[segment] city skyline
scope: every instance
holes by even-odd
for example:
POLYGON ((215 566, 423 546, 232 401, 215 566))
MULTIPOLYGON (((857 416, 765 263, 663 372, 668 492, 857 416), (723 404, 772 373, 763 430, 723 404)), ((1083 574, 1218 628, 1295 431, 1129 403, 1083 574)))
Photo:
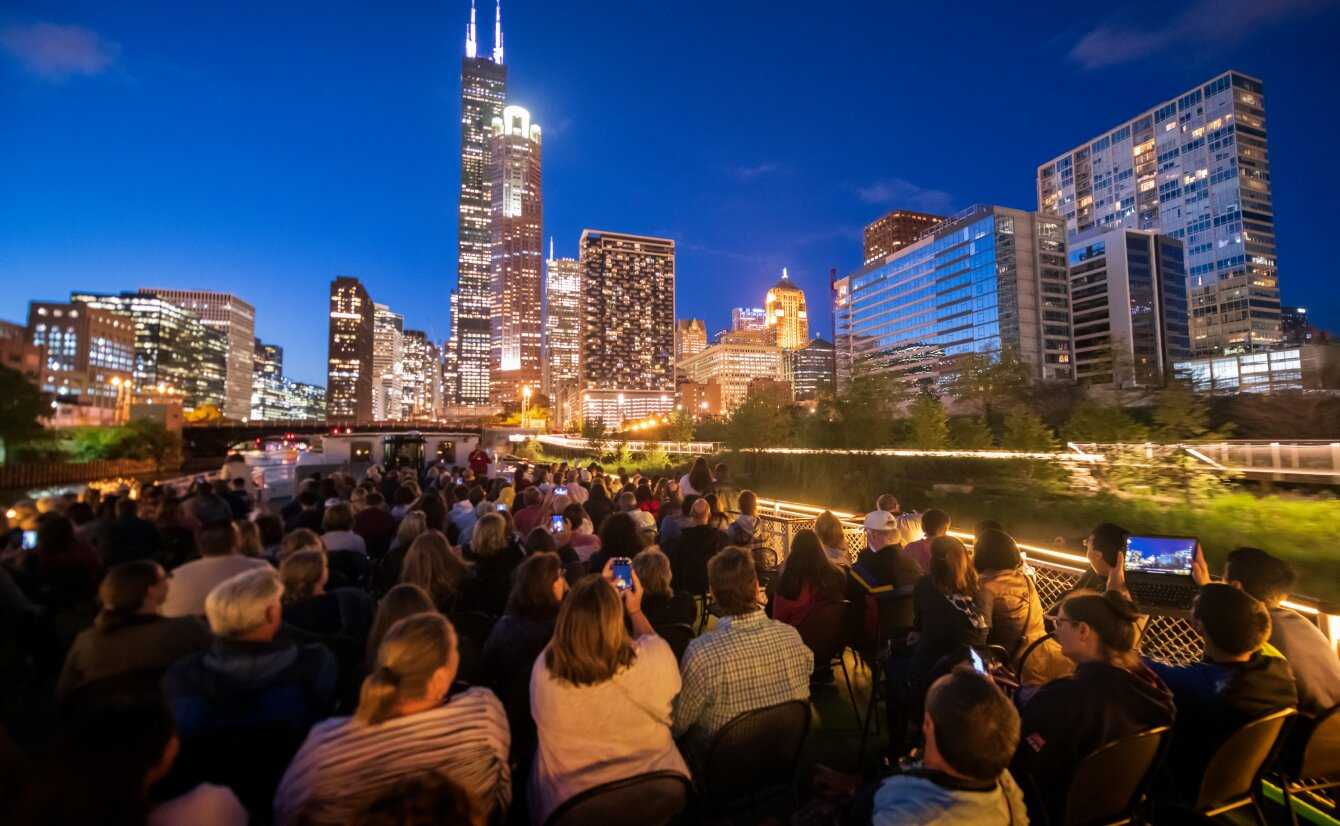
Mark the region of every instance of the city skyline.
MULTIPOLYGON (((665 131, 662 124, 716 119, 727 103, 689 103, 685 80, 658 68, 644 79, 670 96, 666 113, 624 95, 591 93, 592 71, 641 66, 680 37, 679 20, 659 39, 632 47, 612 35, 633 26, 629 14, 573 10, 604 53, 572 55, 573 23, 541 7, 511 2, 507 14, 510 99, 525 102, 546 129, 546 234, 556 237, 559 256, 576 254, 576 237, 583 226, 605 226, 677 239, 680 316, 704 318, 710 331, 725 328, 730 306, 752 306, 784 265, 809 296, 812 333, 829 337, 827 271, 851 272, 861 264, 861 227, 895 207, 949 213, 976 202, 1032 209, 1036 166, 1158 102, 1231 68, 1262 79, 1268 89, 1271 161, 1283 303, 1308 306, 1319 325, 1336 327, 1340 305, 1323 283, 1326 273, 1320 220, 1305 204, 1339 185, 1320 144, 1304 136, 1328 133, 1337 113, 1315 103, 1336 60, 1317 37, 1335 10, 1265 14, 1255 34, 1198 38, 1185 19, 1204 10, 1161 15, 1167 25, 1184 25, 1188 48, 1150 46, 1133 36, 1123 52, 1122 28, 1099 16, 1073 16, 1047 24, 1053 38, 1034 60, 1007 46, 976 55, 969 68, 1001 62, 1007 74, 1042 64, 1060 75, 1044 101, 1009 101, 1019 120, 1003 144, 989 141, 932 89, 904 90, 914 109, 938 105, 921 134, 893 139, 847 160, 857 136, 774 136, 764 155, 748 134, 713 131, 713 141, 690 145, 685 125, 665 131), (664 198, 631 198, 620 188, 628 170, 646 167, 646 187, 665 188, 664 198), (609 105, 619 100, 608 134, 598 134, 591 116, 609 105), (719 219, 746 202, 759 210, 744 224, 719 219), (1105 32, 1115 39, 1104 57, 1092 45, 1105 32), (813 188, 816 177, 823 183, 811 199, 788 195, 813 188), (895 158, 923 152, 915 164, 895 158)), ((42 286, 0 302, 0 317, 22 321, 28 300, 58 300, 73 290, 116 292, 147 286, 228 291, 257 306, 255 336, 284 346, 292 375, 307 382, 325 380, 324 306, 329 279, 350 272, 437 343, 448 337, 445 294, 455 285, 453 236, 461 40, 469 5, 461 2, 376 22, 363 49, 385 48, 395 37, 410 39, 405 59, 423 91, 393 99, 410 132, 408 161, 423 171, 425 144, 436 144, 428 180, 410 186, 406 205, 386 209, 408 185, 396 165, 374 154, 369 168, 342 166, 367 200, 345 208, 324 235, 308 225, 331 217, 313 189, 352 146, 323 134, 306 113, 302 125, 281 116, 277 154, 295 166, 285 178, 244 176, 224 190, 240 202, 219 206, 204 195, 224 185, 215 177, 261 149, 252 139, 208 141, 189 154, 142 135, 128 147, 119 122, 103 123, 110 108, 129 102, 126 124, 155 109, 144 93, 182 89, 162 77, 165 60, 191 60, 154 41, 136 40, 134 21, 75 6, 68 20, 50 21, 19 6, 0 22, 7 35, 0 79, 13 91, 21 128, 0 140, 18 161, 0 235, 0 272, 8 281, 42 286), (102 68, 63 68, 37 58, 41 24, 83 27, 103 49, 102 68), (113 142, 97 148, 49 129, 87 120, 113 142), (209 166, 190 186, 163 178, 188 157, 209 166), (283 205, 280 225, 297 230, 288 243, 277 243, 276 209, 254 203, 274 197, 283 205), (165 168, 127 190, 125 178, 152 158, 165 168), (128 193, 125 209, 91 220, 99 203, 128 193), (314 159, 296 159, 298 139, 311 143, 314 159), (400 224, 381 241, 388 215, 400 224)), ((804 81, 798 69, 819 67, 820 55, 783 70, 754 103, 767 131, 796 115, 793 98, 841 73, 853 88, 838 105, 880 107, 880 120, 900 116, 870 77, 876 43, 865 31, 878 12, 857 9, 841 22, 791 10, 759 24, 772 39, 843 33, 847 63, 804 81)), ((239 80, 268 90, 259 104, 242 101, 225 84, 221 112, 252 121, 304 91, 313 78, 249 75, 239 80)), ((378 61, 371 76, 337 104, 346 115, 381 110, 370 96, 402 75, 378 61)), ((756 9, 747 6, 714 16, 722 37, 745 29, 756 9)), ((323 26, 316 57, 354 34, 333 23, 323 26)), ((971 42, 999 20, 986 11, 968 25, 971 42)), ((752 47, 736 60, 776 69, 775 59, 752 47)), ((216 115, 190 109, 179 128, 207 126, 216 115)), ((910 21, 927 27, 951 24, 919 9, 910 21)), ((975 117, 996 115, 1006 104, 987 102, 975 117)), ((198 22, 185 12, 174 24, 188 31, 198 22)), ((241 33, 225 25, 218 35, 223 44, 241 33)), ((761 83, 763 69, 731 84, 761 83)), ((290 66, 277 52, 270 73, 290 66)), ((315 65, 331 71, 329 54, 315 65)), ((277 45, 261 37, 261 53, 277 45)), ((1242 13, 1233 2, 1221 14, 1242 13)))

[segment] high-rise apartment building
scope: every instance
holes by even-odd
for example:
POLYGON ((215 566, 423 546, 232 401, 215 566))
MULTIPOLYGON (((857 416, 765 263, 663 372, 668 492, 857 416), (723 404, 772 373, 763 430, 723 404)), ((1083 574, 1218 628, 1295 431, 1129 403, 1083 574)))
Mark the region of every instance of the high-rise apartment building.
POLYGON ((765 322, 768 330, 774 333, 776 346, 784 350, 796 349, 806 346, 809 340, 808 314, 803 290, 790 281, 787 271, 784 267, 781 279, 768 290, 765 297, 765 322))
POLYGON ((1191 356, 1183 244, 1173 237, 1146 231, 1118 229, 1071 244, 1068 255, 1072 305, 1075 371, 1078 381, 1121 387, 1159 387, 1171 371, 1174 360, 1185 360, 1191 356))
POLYGON ((119 314, 131 321, 135 337, 134 391, 137 397, 168 397, 179 401, 183 409, 191 411, 210 405, 222 412, 226 408, 228 341, 229 331, 220 326, 209 327, 192 311, 157 294, 141 292, 124 292, 117 294, 71 292, 70 301, 119 314))
POLYGON ((159 297, 195 314, 206 327, 222 332, 227 342, 225 388, 221 412, 226 419, 244 420, 249 417, 253 371, 255 311, 252 305, 232 294, 200 290, 181 290, 142 288, 139 293, 159 297))
POLYGON ((403 340, 403 368, 401 409, 395 418, 412 419, 435 419, 441 412, 439 401, 442 387, 440 354, 436 346, 423 331, 405 330, 403 340))
POLYGON ((907 210, 894 210, 870 223, 864 229, 863 235, 864 249, 864 264, 869 265, 881 261, 890 254, 914 242, 943 220, 943 216, 907 210))
POLYGON ((402 341, 404 329, 404 316, 391 310, 386 304, 374 303, 373 371, 373 394, 372 417, 377 420, 392 420, 400 418, 402 410, 402 374, 403 370, 402 341))
POLYGON ((492 256, 491 379, 492 397, 495 403, 510 403, 520 400, 523 386, 538 391, 542 376, 542 329, 541 318, 543 242, 543 209, 541 167, 541 130, 524 107, 510 105, 493 121, 489 173, 491 206, 492 256))
POLYGON ((368 421, 372 418, 375 309, 372 300, 359 280, 351 276, 340 276, 331 281, 330 292, 328 353, 327 413, 330 419, 368 421))
POLYGON ((1167 100, 1040 165, 1036 173, 1039 210, 1064 217, 1071 242, 1111 229, 1122 228, 1156 231, 1183 241, 1189 282, 1192 348, 1196 354, 1243 352, 1275 347, 1281 340, 1275 233, 1262 82, 1231 70, 1180 95, 1167 100))
POLYGON ((584 418, 600 420, 612 427, 621 421, 671 409, 675 391, 674 338, 675 308, 675 242, 671 239, 585 229, 580 238, 580 258, 583 269, 583 323, 580 383, 584 418))
POLYGON ((1282 306, 1281 311, 1281 317, 1284 346, 1297 346, 1325 339, 1325 334, 1312 325, 1309 318, 1307 308, 1298 306, 1282 306))
POLYGON ((774 345, 721 343, 711 345, 698 353, 687 357, 678 365, 681 376, 694 384, 705 385, 714 383, 720 385, 720 407, 723 414, 730 414, 747 398, 751 381, 759 378, 785 381, 783 351, 774 345))
POLYGON ((286 379, 284 381, 285 405, 288 420, 310 420, 321 421, 327 419, 327 398, 326 389, 320 386, 286 379))
POLYGON ((254 421, 280 421, 290 419, 283 373, 283 348, 277 345, 264 343, 257 337, 254 344, 254 367, 252 401, 250 417, 254 421))
POLYGON ((582 330, 582 267, 580 261, 570 258, 554 258, 551 241, 550 255, 546 265, 545 287, 542 305, 542 363, 543 369, 542 392, 552 397, 559 385, 576 383, 579 377, 582 330))
POLYGON ((30 302, 26 333, 28 343, 43 349, 44 357, 40 390, 52 395, 54 407, 51 420, 56 426, 75 425, 100 425, 122 423, 127 420, 133 393, 135 338, 133 321, 122 314, 77 303, 30 302))
POLYGON ((507 71, 503 59, 500 6, 495 16, 494 48, 491 57, 477 56, 475 9, 472 4, 462 68, 461 101, 460 186, 458 213, 458 282, 451 299, 455 354, 451 361, 455 370, 452 382, 456 389, 456 404, 484 405, 490 402, 491 315, 493 309, 491 203, 488 172, 494 118, 501 118, 506 100, 507 71))
POLYGON ((816 337, 804 347, 785 352, 785 372, 791 384, 796 401, 811 401, 826 393, 831 393, 834 386, 834 345, 820 337, 816 337))
POLYGON ((834 282, 835 344, 839 390, 857 373, 865 371, 893 373, 905 381, 934 390, 953 376, 955 358, 972 352, 989 356, 1011 349, 1039 380, 1069 380, 1073 378, 1069 297, 1064 223, 1060 218, 996 206, 976 205, 948 218, 924 237, 884 258, 834 282))
POLYGON ((731 310, 732 323, 731 332, 767 330, 767 316, 764 308, 750 308, 738 307, 731 310))
POLYGON ((707 345, 707 331, 704 321, 700 319, 692 318, 676 320, 675 357, 676 364, 684 358, 701 352, 707 345))

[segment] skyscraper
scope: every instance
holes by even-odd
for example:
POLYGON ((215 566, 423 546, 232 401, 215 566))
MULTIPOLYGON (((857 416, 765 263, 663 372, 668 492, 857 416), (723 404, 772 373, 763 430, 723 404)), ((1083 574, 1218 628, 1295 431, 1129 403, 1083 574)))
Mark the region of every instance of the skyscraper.
POLYGON ((1038 209, 1064 217, 1071 242, 1111 229, 1122 228, 1157 231, 1184 242, 1191 308, 1192 349, 1197 354, 1243 352, 1276 346, 1281 340, 1274 223, 1262 82, 1233 70, 1161 103, 1037 167, 1038 209))
POLYGON ((914 242, 944 219, 943 216, 899 209, 890 212, 867 225, 863 232, 864 252, 864 264, 868 265, 882 260, 891 253, 914 242))
POLYGON ((407 419, 435 419, 441 414, 441 395, 442 385, 440 352, 437 347, 422 330, 405 330, 403 340, 403 387, 400 411, 396 417, 407 419))
POLYGON ((45 357, 40 389, 52 396, 54 409, 50 418, 55 426, 117 424, 126 422, 132 392, 135 338, 133 321, 122 314, 77 303, 30 302, 27 328, 27 342, 43 349, 45 357))
POLYGON ((455 357, 451 360, 455 370, 456 403, 482 406, 490 401, 489 365, 491 346, 491 320, 493 304, 490 212, 491 208, 488 169, 494 119, 502 117, 506 96, 507 72, 504 65, 499 3, 496 11, 493 57, 478 57, 474 0, 467 29, 466 52, 462 62, 461 107, 460 184, 458 215, 458 281, 452 299, 455 357))
POLYGON ((805 347, 785 352, 787 377, 791 382, 796 401, 810 401, 816 399, 822 394, 831 392, 834 385, 834 345, 822 338, 816 338, 805 347))
POLYGON ((493 121, 489 171, 491 207, 493 311, 491 321, 491 392, 494 403, 510 403, 519 399, 523 385, 537 391, 541 380, 541 327, 543 212, 541 181, 541 130, 524 107, 510 105, 493 121))
POLYGON ((720 412, 726 414, 733 412, 747 398, 751 381, 760 378, 784 381, 784 364, 782 351, 776 345, 719 343, 707 347, 698 353, 687 357, 679 364, 680 373, 688 381, 698 385, 720 384, 720 412))
POLYGON ((1069 295, 1064 224, 1061 219, 1003 207, 978 205, 950 217, 921 239, 835 282, 835 328, 839 390, 857 373, 864 371, 892 373, 906 382, 934 389, 953 376, 955 358, 972 352, 990 356, 1010 348, 1037 379, 1068 380, 1073 378, 1069 295))
POLYGON ((368 421, 372 415, 373 387, 373 347, 375 319, 374 305, 366 290, 356 277, 341 276, 331 281, 330 298, 328 354, 327 413, 330 419, 368 421))
POLYGON ((231 294, 200 290, 176 290, 143 288, 138 292, 160 297, 194 313, 208 327, 223 332, 227 341, 226 368, 226 384, 222 412, 225 418, 243 420, 249 417, 253 371, 255 311, 251 304, 231 294))
POLYGON ((782 278, 766 293, 765 302, 766 325, 768 329, 775 333, 775 345, 785 350, 796 349, 806 346, 809 341, 808 317, 804 292, 789 280, 787 270, 783 268, 782 278))
POLYGON ((735 332, 764 330, 767 326, 766 310, 762 308, 750 308, 738 307, 731 310, 732 322, 731 331, 735 332))
POLYGON ((543 324, 542 361, 544 371, 542 393, 552 396, 558 386, 577 382, 579 375, 582 328, 582 263, 574 258, 554 258, 551 241, 543 301, 543 324))
POLYGON ((402 354, 402 340, 404 328, 404 316, 391 310, 387 305, 376 303, 374 308, 373 371, 373 394, 372 417, 377 420, 400 419, 402 404, 401 400, 403 363, 402 354))
POLYGON ((581 380, 583 417, 615 426, 621 421, 671 409, 674 400, 675 242, 671 239, 585 229, 580 238, 580 253, 583 270, 583 317, 581 380))
POLYGON ((1175 238, 1146 231, 1117 229, 1071 244, 1068 255, 1073 313, 1075 370, 1078 381, 1123 387, 1159 387, 1175 362, 1191 357, 1183 244, 1175 238))
POLYGON ((283 372, 283 351, 281 346, 264 343, 258 338, 255 341, 252 405, 250 417, 254 421, 277 421, 289 419, 283 372))
POLYGON ((692 318, 676 320, 675 359, 676 364, 683 359, 701 352, 707 345, 707 331, 704 321, 700 319, 692 318))

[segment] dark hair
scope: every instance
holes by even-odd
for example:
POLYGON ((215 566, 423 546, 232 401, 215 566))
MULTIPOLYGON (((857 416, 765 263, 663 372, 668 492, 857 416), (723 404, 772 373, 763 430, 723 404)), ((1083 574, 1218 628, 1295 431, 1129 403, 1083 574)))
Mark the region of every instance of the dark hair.
POLYGON ((394 496, 396 505, 412 505, 417 497, 414 489, 408 485, 402 484, 396 490, 394 496))
POLYGON ((349 821, 350 826, 434 826, 438 824, 469 824, 475 822, 480 805, 468 791, 451 779, 435 771, 427 771, 404 778, 387 788, 349 821))
POLYGON ((932 582, 943 594, 977 595, 978 587, 976 572, 969 560, 969 555, 963 543, 955 537, 943 536, 934 538, 931 543, 929 573, 932 582))
POLYGON ((1014 570, 1023 562, 1015 540, 1003 531, 995 529, 988 529, 979 534, 974 544, 973 565, 978 572, 1014 570))
POLYGON ((255 521, 263 548, 281 544, 284 534, 284 526, 282 520, 276 514, 266 513, 257 517, 255 521))
POLYGON ((708 576, 712 593, 717 604, 726 614, 733 615, 747 614, 758 608, 757 596, 758 580, 754 559, 746 549, 730 545, 712 556, 708 562, 708 576))
POLYGON ((558 548, 557 542, 549 532, 543 527, 535 527, 527 536, 525 542, 525 549, 528 554, 547 552, 556 552, 558 548))
POLYGON ((514 570, 513 583, 506 604, 506 613, 533 620, 544 621, 556 618, 560 605, 554 596, 553 589, 555 581, 563 572, 561 560, 556 553, 546 551, 531 554, 514 570))
POLYGON ((951 522, 949 515, 941 509, 931 508, 922 513, 921 524, 923 532, 927 537, 935 537, 942 531, 948 528, 951 522))
POLYGON ((466 497, 472 505, 477 507, 485 498, 485 492, 482 486, 476 485, 471 487, 467 493, 466 497))
POLYGON ((425 514, 426 526, 431 530, 445 531, 447 512, 446 507, 441 497, 433 492, 425 492, 415 500, 411 507, 414 510, 420 510, 425 514))
POLYGON ((1227 581, 1240 583, 1246 593, 1268 605, 1277 603, 1291 591, 1296 582, 1296 574, 1289 564, 1261 549, 1253 547, 1240 547, 1228 553, 1225 577, 1227 581))
POLYGON ((581 504, 576 503, 572 503, 563 509, 562 515, 567 519, 574 532, 588 516, 581 504))
POLYGON ((136 560, 119 564, 109 569, 97 591, 101 607, 94 624, 101 630, 112 630, 123 625, 139 611, 152 587, 159 583, 162 571, 157 563, 146 560, 136 560))
POLYGON ((1240 656, 1257 650, 1269 637, 1271 630, 1271 618, 1265 604, 1243 591, 1225 583, 1210 583, 1201 587, 1194 606, 1193 615, 1199 622, 1208 642, 1229 655, 1240 656))
POLYGON ((1139 616, 1136 606, 1120 591, 1108 591, 1100 594, 1094 591, 1078 591, 1065 598, 1058 609, 1070 621, 1087 624, 1097 634, 1107 659, 1114 664, 1128 668, 1132 667, 1139 661, 1135 649, 1138 639, 1138 624, 1139 616))
POLYGON ((239 544, 235 525, 230 521, 222 521, 208 524, 200 528, 198 532, 197 543, 202 556, 225 556, 234 552, 239 544))
MULTIPOLYGON (((136 500, 127 496, 118 500, 116 504, 116 516, 121 519, 138 514, 138 504, 136 500)), ((73 517, 67 509, 67 514, 73 521, 73 517)))
POLYGON ((86 502, 75 502, 65 509, 65 515, 71 520, 74 525, 81 526, 90 522, 96 518, 95 512, 90 504, 86 502))
POLYGON ((710 490, 712 483, 712 477, 707 465, 706 459, 700 456, 694 462, 688 474, 690 486, 700 494, 705 494, 710 490))
POLYGON ((957 772, 975 780, 986 782, 995 780, 1008 766, 1018 745, 1020 734, 1020 718, 1013 705, 988 677, 966 666, 959 666, 933 683, 926 696, 926 712, 932 720, 936 747, 942 758, 957 772))
POLYGON ((77 541, 73 523, 67 517, 55 512, 48 512, 38 517, 38 548, 45 554, 52 554, 57 555, 66 553, 74 549, 77 541))
POLYGON ((983 520, 976 523, 974 527, 974 536, 979 537, 984 533, 989 530, 1005 531, 1004 526, 999 522, 995 520, 983 520))
POLYGON ((1125 550, 1125 544, 1130 532, 1120 526, 1107 522, 1103 522, 1096 526, 1091 533, 1093 548, 1100 553, 1107 565, 1113 566, 1117 564, 1118 553, 1125 550))
POLYGON ((757 509, 757 496, 753 491, 745 490, 740 493, 737 502, 738 510, 743 514, 752 516, 756 515, 757 509))
POLYGON ((365 507, 379 507, 385 505, 385 500, 381 493, 373 489, 368 491, 364 499, 365 507))
POLYGON ((798 599, 805 585, 809 584, 812 594, 816 601, 823 598, 840 598, 845 584, 845 576, 829 559, 818 536, 813 530, 803 529, 796 534, 776 586, 776 594, 791 600, 798 599))
POLYGON ((690 516, 693 504, 701 497, 696 494, 690 494, 682 496, 681 507, 682 516, 690 516))
POLYGON ((651 488, 646 481, 639 483, 635 491, 635 496, 636 500, 639 505, 649 502, 653 500, 653 496, 651 488))
POLYGON ((601 526, 599 533, 601 544, 601 557, 623 557, 632 558, 643 549, 644 545, 638 525, 626 511, 610 515, 601 526))
POLYGON ((532 485, 525 488, 522 492, 522 498, 525 506, 527 507, 539 505, 543 499, 543 493, 536 487, 532 485))
POLYGON ((309 488, 302 491, 298 497, 299 504, 305 508, 316 507, 321 501, 317 493, 309 488))

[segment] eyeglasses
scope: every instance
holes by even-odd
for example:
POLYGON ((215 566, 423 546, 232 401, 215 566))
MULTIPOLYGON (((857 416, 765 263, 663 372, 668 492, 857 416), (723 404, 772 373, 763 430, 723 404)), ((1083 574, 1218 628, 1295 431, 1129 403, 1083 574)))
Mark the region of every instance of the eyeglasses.
POLYGON ((1057 625, 1064 623, 1072 625, 1078 625, 1082 623, 1065 617, 1059 614, 1051 614, 1049 615, 1045 615, 1045 619, 1049 620, 1057 625))

